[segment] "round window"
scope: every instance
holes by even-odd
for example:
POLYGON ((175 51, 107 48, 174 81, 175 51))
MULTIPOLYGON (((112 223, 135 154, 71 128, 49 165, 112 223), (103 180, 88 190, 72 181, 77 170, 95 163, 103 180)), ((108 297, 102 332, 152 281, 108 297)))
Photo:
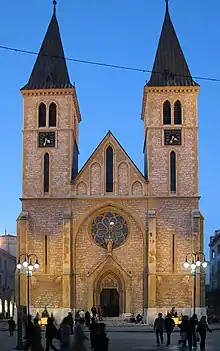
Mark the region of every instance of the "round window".
POLYGON ((110 212, 105 212, 97 216, 93 221, 91 227, 91 233, 95 242, 98 246, 107 247, 107 243, 110 238, 113 243, 113 248, 119 247, 119 246, 123 245, 126 240, 128 233, 128 226, 126 220, 120 215, 114 212, 108 211, 110 212))

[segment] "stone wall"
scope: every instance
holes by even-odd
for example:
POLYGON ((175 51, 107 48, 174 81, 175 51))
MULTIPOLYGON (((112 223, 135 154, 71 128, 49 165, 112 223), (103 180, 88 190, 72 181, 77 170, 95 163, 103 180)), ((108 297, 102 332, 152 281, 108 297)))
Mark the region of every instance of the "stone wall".
MULTIPOLYGON (((120 247, 113 250, 113 258, 117 264, 131 276, 132 311, 136 313, 142 311, 143 305, 143 291, 142 286, 143 276, 142 276, 144 264, 144 255, 143 234, 140 228, 133 218, 125 212, 117 207, 112 206, 110 207, 103 207, 105 211, 108 209, 119 213, 123 215, 128 223, 129 227, 129 234, 125 243, 120 247)), ((90 231, 90 225, 93 219, 102 211, 102 206, 98 212, 98 210, 92 213, 80 226, 76 239, 75 256, 76 254, 76 308, 91 308, 91 306, 87 306, 88 298, 88 273, 97 268, 106 260, 107 250, 96 245, 93 240, 90 231)), ((86 208, 88 205, 88 201, 84 201, 86 208)), ((104 265, 102 275, 105 271, 105 267, 104 265)))

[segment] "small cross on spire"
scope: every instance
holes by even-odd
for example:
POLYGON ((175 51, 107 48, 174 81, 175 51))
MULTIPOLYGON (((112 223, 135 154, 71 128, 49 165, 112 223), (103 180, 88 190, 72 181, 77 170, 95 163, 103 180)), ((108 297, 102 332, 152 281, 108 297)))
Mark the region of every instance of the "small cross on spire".
POLYGON ((53 0, 53 8, 54 16, 56 13, 56 9, 57 1, 55 0, 53 0))
POLYGON ((166 12, 170 11, 169 10, 169 0, 165 0, 166 4, 166 12))

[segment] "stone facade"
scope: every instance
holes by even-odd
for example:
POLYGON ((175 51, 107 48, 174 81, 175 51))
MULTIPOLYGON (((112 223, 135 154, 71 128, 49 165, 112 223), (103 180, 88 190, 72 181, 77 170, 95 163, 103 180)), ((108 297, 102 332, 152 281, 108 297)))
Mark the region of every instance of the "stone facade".
MULTIPOLYGON (((32 252, 38 256, 40 268, 31 279, 30 299, 32 313, 41 312, 46 307, 59 319, 70 310, 89 309, 102 303, 103 291, 110 293, 116 290, 118 313, 144 313, 148 322, 152 322, 158 312, 166 312, 175 306, 178 312, 190 311, 193 299, 192 276, 183 266, 187 252, 203 251, 203 218, 199 211, 198 176, 198 154, 197 131, 198 127, 197 104, 198 87, 151 87, 145 86, 144 93, 142 115, 145 137, 145 158, 148 164, 148 177, 144 177, 111 132, 107 134, 75 178, 71 178, 75 143, 78 143, 78 125, 81 119, 76 95, 75 88, 22 90, 24 101, 22 210, 17 221, 18 249, 19 254, 32 252), (126 239, 117 247, 106 247, 95 242, 92 233, 92 223, 104 213, 113 213, 126 221, 128 228, 126 239), (182 107, 182 124, 178 127, 182 134, 182 145, 164 145, 163 104, 167 99, 171 102, 172 122, 168 129, 176 128, 173 114, 175 101, 180 100, 182 107), (55 147, 38 147, 38 135, 41 130, 55 132, 55 147), (108 193, 106 187, 107 151, 110 145, 113 151, 112 167, 111 169, 113 182, 112 191, 108 193), (176 193, 170 192, 170 154, 174 150, 176 154, 176 193), (38 108, 41 101, 47 105, 47 127, 38 128, 38 108), (51 101, 57 105, 57 127, 48 128, 48 109, 51 101), (50 158, 49 171, 49 192, 44 193, 44 153, 49 153, 50 158)), ((204 306, 204 274, 199 274, 197 281, 196 307, 198 313, 204 306)), ((22 305, 27 305, 27 283, 25 272, 20 273, 20 296, 22 305)))
MULTIPOLYGON (((33 274, 31 288, 31 304, 33 312, 41 311, 45 306, 60 317, 69 309, 90 309, 92 305, 100 303, 100 289, 109 276, 113 276, 121 295, 120 306, 120 313, 146 313, 150 322, 159 310, 166 311, 170 309, 175 305, 178 310, 190 309, 192 305, 192 277, 183 268, 186 253, 198 249, 202 249, 202 219, 198 210, 198 196, 154 196, 148 193, 152 187, 141 174, 112 135, 109 132, 72 184, 69 182, 69 193, 56 195, 60 188, 55 189, 57 180, 52 178, 52 190, 50 196, 26 196, 26 188, 28 176, 24 180, 25 187, 23 191, 22 206, 22 212, 18 219, 19 252, 34 252, 38 257, 40 264, 40 270, 33 274), (126 219, 129 229, 127 240, 121 247, 113 250, 112 257, 108 257, 106 249, 98 246, 93 241, 90 230, 92 221, 99 213, 110 210, 120 214, 126 219), (110 195, 105 192, 105 150, 110 143, 114 151, 114 193, 110 195), (172 239, 175 234, 175 250, 173 259, 172 239), (45 249, 45 236, 47 240, 45 249)), ((22 304, 26 304, 26 286, 24 278, 21 288, 22 304)), ((204 300, 198 288, 197 307, 204 306, 204 300)), ((36 178, 42 178, 42 169, 36 178)), ((35 140, 32 144, 36 146, 35 140)))

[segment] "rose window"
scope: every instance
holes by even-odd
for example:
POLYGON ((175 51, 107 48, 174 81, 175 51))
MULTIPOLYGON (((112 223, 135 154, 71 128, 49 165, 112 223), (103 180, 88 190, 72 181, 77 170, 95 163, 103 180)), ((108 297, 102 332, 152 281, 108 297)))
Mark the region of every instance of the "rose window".
POLYGON ((113 243, 113 248, 121 246, 126 240, 128 233, 128 226, 126 220, 120 215, 116 213, 110 211, 101 214, 94 219, 91 228, 91 233, 95 242, 98 246, 107 247, 107 243, 110 238, 113 243))

